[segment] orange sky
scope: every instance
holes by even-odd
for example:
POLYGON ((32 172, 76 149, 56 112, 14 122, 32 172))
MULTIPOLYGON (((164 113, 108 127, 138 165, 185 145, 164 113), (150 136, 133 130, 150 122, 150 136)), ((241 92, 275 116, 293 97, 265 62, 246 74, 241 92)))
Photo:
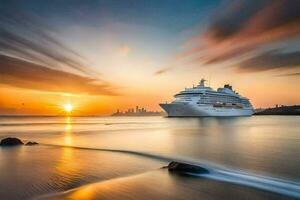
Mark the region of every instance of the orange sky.
MULTIPOLYGON (((73 115, 107 115, 116 111, 117 108, 124 110, 130 107, 135 107, 135 105, 143 106, 149 110, 160 110, 158 103, 172 100, 175 93, 187 86, 192 86, 192 84, 197 84, 198 77, 201 77, 201 72, 192 75, 187 72, 182 72, 180 78, 177 78, 177 71, 172 74, 162 77, 152 77, 154 83, 140 80, 131 82, 137 86, 131 88, 123 85, 123 89, 119 89, 120 94, 116 96, 73 95, 36 91, 27 89, 23 89, 7 86, 0 86, 0 93, 1 97, 0 106, 0 110, 1 114, 40 114, 49 115, 64 114, 63 105, 70 103, 74 106, 73 115)), ((241 94, 249 98, 255 107, 268 107, 277 104, 291 105, 300 103, 300 89, 299 80, 296 76, 288 79, 284 77, 269 76, 267 81, 265 75, 257 76, 252 75, 230 74, 225 71, 224 73, 214 74, 211 78, 211 86, 215 88, 224 84, 230 81, 234 88, 241 94)))

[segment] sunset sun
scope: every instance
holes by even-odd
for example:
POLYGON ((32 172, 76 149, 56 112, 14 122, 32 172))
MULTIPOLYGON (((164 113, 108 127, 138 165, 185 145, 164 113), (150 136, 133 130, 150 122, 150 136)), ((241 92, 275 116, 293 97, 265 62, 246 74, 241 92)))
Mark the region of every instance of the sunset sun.
POLYGON ((73 108, 73 105, 71 104, 65 104, 63 107, 65 112, 69 113, 72 112, 73 108))

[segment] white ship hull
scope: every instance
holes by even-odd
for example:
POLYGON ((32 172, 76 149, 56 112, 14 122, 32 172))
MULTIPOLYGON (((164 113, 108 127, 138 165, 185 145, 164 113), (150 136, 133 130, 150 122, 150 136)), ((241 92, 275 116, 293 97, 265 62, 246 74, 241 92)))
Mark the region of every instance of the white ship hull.
POLYGON ((254 113, 252 108, 247 109, 243 108, 230 108, 218 107, 214 107, 211 105, 203 105, 187 104, 175 103, 171 103, 169 104, 160 104, 161 107, 165 110, 169 117, 205 117, 209 116, 220 117, 243 116, 250 116, 254 113))

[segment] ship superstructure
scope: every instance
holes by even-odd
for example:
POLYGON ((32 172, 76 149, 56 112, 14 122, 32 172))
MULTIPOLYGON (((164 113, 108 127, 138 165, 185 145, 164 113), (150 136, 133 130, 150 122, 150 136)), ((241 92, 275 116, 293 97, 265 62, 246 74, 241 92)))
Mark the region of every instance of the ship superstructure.
POLYGON ((205 86, 206 80, 202 79, 197 86, 191 88, 187 88, 174 96, 175 98, 172 103, 163 103, 159 105, 167 112, 169 117, 176 116, 180 117, 189 116, 249 116, 253 114, 253 108, 248 98, 242 96, 233 90, 229 84, 224 85, 224 87, 214 90, 210 87, 205 86))

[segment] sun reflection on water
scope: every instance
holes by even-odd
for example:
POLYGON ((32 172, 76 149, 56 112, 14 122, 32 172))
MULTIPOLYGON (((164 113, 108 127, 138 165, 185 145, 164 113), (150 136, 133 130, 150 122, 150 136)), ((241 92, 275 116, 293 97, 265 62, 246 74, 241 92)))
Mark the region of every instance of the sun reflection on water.
POLYGON ((66 119, 66 123, 64 137, 64 145, 71 146, 73 145, 72 130, 72 122, 71 117, 68 116, 66 119))
MULTIPOLYGON (((56 167, 58 174, 76 174, 79 166, 77 162, 75 162, 75 159, 73 153, 74 153, 72 148, 66 147, 64 147, 62 152, 61 157, 56 167)), ((65 120, 65 124, 63 136, 63 145, 67 146, 71 146, 73 145, 72 130, 72 121, 71 117, 67 116, 65 120)))
POLYGON ((95 188, 91 186, 88 186, 84 187, 80 188, 82 189, 77 190, 73 193, 70 195, 70 199, 85 200, 87 200, 94 199, 96 192, 95 193, 95 188))
POLYGON ((76 161, 76 157, 74 156, 74 152, 75 153, 73 149, 68 147, 66 147, 62 150, 60 158, 57 163, 55 169, 56 167, 56 172, 60 177, 65 178, 69 181, 72 181, 78 174, 78 172, 80 172, 82 166, 81 166, 80 162, 76 161))

